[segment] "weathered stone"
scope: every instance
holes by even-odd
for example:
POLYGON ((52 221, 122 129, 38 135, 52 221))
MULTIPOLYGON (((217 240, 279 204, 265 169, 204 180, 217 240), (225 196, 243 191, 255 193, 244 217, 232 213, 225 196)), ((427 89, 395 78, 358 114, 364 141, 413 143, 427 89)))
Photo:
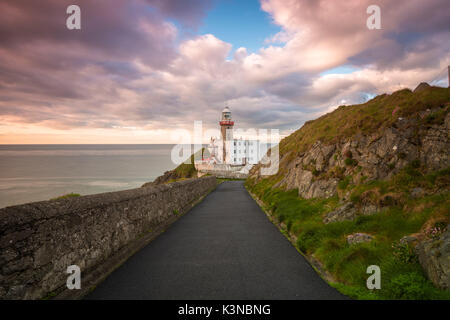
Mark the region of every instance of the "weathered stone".
POLYGON ((411 244, 419 240, 418 239, 416 236, 405 236, 403 237, 398 241, 402 244, 411 244))
MULTIPOLYGON (((300 196, 305 198, 324 197, 335 195, 338 181, 329 177, 333 176, 326 174, 332 172, 336 166, 343 168, 342 177, 351 176, 356 177, 355 165, 345 165, 345 154, 354 160, 367 181, 389 178, 414 160, 419 160, 422 165, 430 171, 444 169, 450 165, 450 141, 449 137, 450 127, 450 113, 448 113, 443 124, 434 124, 423 128, 416 118, 412 117, 396 122, 394 126, 387 128, 383 131, 368 135, 360 134, 342 141, 326 145, 317 141, 310 149, 291 158, 291 153, 283 154, 280 163, 286 163, 283 159, 292 158, 284 168, 286 172, 276 186, 288 189, 298 189, 300 196), (313 169, 325 174, 316 176, 313 175, 313 169)), ((261 178, 259 167, 255 166, 250 172, 250 178, 257 180, 261 178)), ((396 198, 387 198, 387 202, 396 198)), ((437 112, 437 109, 429 112, 437 112)))
POLYGON ((349 202, 335 210, 329 213, 324 217, 323 222, 326 224, 334 222, 349 220, 353 220, 356 216, 357 210, 352 202, 349 202))
POLYGON ((438 239, 427 240, 418 244, 415 249, 419 259, 419 261, 423 268, 428 278, 432 281, 434 285, 442 289, 450 290, 450 224, 446 230, 438 239))
POLYGON ((351 245, 365 242, 369 242, 372 241, 373 237, 373 236, 370 235, 365 233, 356 233, 347 236, 347 243, 351 245))
POLYGON ((423 196, 425 195, 423 194, 425 194, 423 189, 421 188, 413 188, 410 193, 412 198, 419 198, 423 196))
POLYGON ((380 211, 378 207, 376 205, 372 204, 365 204, 361 209, 361 213, 364 215, 371 215, 379 212, 380 211))
POLYGON ((23 296, 25 294, 26 290, 25 285, 14 285, 16 286, 11 286, 7 292, 5 298, 10 299, 14 299, 19 296, 23 296))
POLYGON ((20 271, 25 270, 31 267, 32 267, 33 259, 30 257, 23 257, 23 258, 16 260, 11 261, 6 264, 2 267, 2 274, 7 275, 20 271))
POLYGON ((12 248, 8 248, 2 251, 0 258, 0 262, 4 263, 10 261, 14 259, 18 256, 18 253, 14 250, 12 248))

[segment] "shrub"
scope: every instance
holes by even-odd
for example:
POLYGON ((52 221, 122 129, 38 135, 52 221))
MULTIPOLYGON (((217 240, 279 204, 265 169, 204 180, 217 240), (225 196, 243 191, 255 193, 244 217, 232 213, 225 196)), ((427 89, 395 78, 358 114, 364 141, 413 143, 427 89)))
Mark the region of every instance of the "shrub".
POLYGON ((321 234, 321 227, 319 226, 311 226, 306 228, 303 232, 300 233, 297 242, 298 249, 305 253, 310 252, 320 244, 321 234))
POLYGON ((337 186, 339 189, 344 190, 347 188, 350 182, 350 178, 352 177, 348 176, 343 179, 344 180, 339 181, 338 185, 337 186))
POLYGON ((393 278, 388 285, 387 292, 391 299, 413 300, 421 300, 429 298, 430 285, 424 277, 420 274, 416 272, 409 272, 411 273, 401 274, 393 278))
POLYGON ((417 256, 414 251, 414 248, 407 243, 394 242, 392 246, 393 250, 393 253, 396 258, 402 262, 407 263, 413 263, 418 262, 418 260, 417 256))
POLYGON ((436 222, 433 227, 426 230, 425 233, 427 237, 435 240, 439 238, 440 236, 444 231, 446 227, 446 224, 443 222, 436 222))
POLYGON ((63 195, 55 198, 49 199, 52 200, 60 200, 72 198, 76 197, 80 197, 80 194, 74 193, 70 193, 65 195, 63 195))
POLYGON ((355 203, 359 203, 361 199, 361 194, 359 193, 352 193, 350 197, 351 202, 355 203))
POLYGON ((411 162, 411 167, 416 169, 419 168, 420 168, 421 164, 419 159, 416 159, 411 162))
POLYGON ((358 162, 355 160, 351 158, 346 158, 345 160, 345 164, 348 166, 356 166, 358 162))

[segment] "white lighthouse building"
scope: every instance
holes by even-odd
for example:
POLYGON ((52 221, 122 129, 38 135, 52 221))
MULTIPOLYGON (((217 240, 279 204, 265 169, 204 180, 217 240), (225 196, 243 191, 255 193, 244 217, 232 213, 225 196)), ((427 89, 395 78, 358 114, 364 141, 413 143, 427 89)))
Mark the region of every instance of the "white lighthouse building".
POLYGON ((258 163, 267 152, 268 147, 266 143, 261 143, 257 140, 252 140, 234 137, 234 122, 230 108, 227 106, 222 111, 219 123, 221 130, 220 138, 211 137, 208 149, 209 153, 209 157, 195 163, 197 171, 201 174, 212 174, 218 177, 239 178, 245 178, 253 165, 258 163))
POLYGON ((233 133, 234 125, 230 108, 226 106, 222 111, 222 116, 219 123, 221 127, 221 141, 222 145, 215 149, 217 152, 216 158, 222 163, 223 163, 235 166, 245 166, 251 164, 257 164, 261 158, 259 155, 264 155, 267 151, 264 145, 260 144, 258 140, 252 140, 240 138, 235 138, 233 133))

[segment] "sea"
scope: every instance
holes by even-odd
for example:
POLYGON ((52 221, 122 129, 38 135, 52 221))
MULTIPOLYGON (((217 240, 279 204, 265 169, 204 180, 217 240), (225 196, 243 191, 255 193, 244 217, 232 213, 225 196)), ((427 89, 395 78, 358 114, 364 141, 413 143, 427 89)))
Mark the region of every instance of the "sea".
POLYGON ((0 208, 8 206, 31 202, 47 200, 70 193, 84 195, 123 190, 140 187, 144 183, 151 181, 168 170, 174 169, 177 165, 171 161, 171 151, 174 145, 162 144, 134 145, 91 145, 0 145, 0 208))

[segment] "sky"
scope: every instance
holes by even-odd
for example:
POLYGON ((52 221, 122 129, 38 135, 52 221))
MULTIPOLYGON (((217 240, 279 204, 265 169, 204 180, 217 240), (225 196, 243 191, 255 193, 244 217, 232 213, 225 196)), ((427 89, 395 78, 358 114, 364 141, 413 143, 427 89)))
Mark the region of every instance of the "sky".
POLYGON ((237 129, 279 129, 283 136, 301 127, 303 123, 333 110, 340 105, 361 103, 381 93, 389 93, 406 87, 413 89, 422 81, 441 80, 432 82, 447 86, 445 69, 450 63, 450 7, 447 0, 260 0, 57 0, 3 0, 0 4, 0 144, 96 143, 180 143, 193 129, 195 121, 202 121, 204 131, 217 129, 221 111, 226 104, 231 108, 237 129), (69 30, 66 26, 66 7, 76 3, 81 9, 81 30, 69 30), (369 30, 366 25, 368 5, 377 4, 381 10, 381 29, 369 30))

